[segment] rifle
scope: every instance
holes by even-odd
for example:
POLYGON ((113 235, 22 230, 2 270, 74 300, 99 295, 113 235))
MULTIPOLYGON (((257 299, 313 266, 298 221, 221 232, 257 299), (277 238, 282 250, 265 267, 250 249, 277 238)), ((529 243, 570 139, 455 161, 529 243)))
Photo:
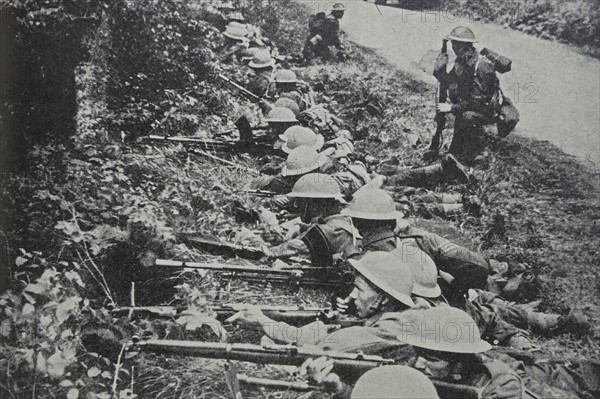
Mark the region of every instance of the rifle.
MULTIPOLYGON (((169 355, 175 354, 185 356, 215 359, 224 359, 236 361, 244 361, 259 364, 272 364, 277 365, 300 366, 307 360, 324 356, 332 360, 334 364, 333 371, 345 379, 354 380, 366 372, 376 367, 396 364, 395 360, 373 355, 366 355, 362 353, 348 353, 322 350, 314 347, 299 347, 288 345, 279 345, 265 346, 249 344, 212 343, 191 341, 161 340, 140 340, 135 338, 125 347, 128 351, 153 353, 169 355)), ((461 384, 432 380, 441 398, 452 398, 477 399, 481 398, 482 389, 461 384)))
POLYGON ((224 75, 219 73, 218 78, 234 87, 234 88, 238 89, 241 94, 242 94, 250 100, 256 103, 260 102, 262 99, 258 96, 247 89, 238 83, 228 78, 224 75))
POLYGON ((242 193, 258 197, 271 198, 278 194, 272 191, 254 189, 256 190, 245 190, 241 191, 242 193))
POLYGON ((262 266, 253 266, 233 265, 214 263, 176 261, 157 259, 154 266, 160 267, 181 268, 189 268, 203 270, 210 270, 222 272, 230 277, 237 277, 249 281, 283 283, 295 285, 305 285, 328 286, 338 287, 341 285, 346 285, 351 284, 353 279, 351 274, 337 274, 337 279, 332 277, 331 269, 296 265, 289 268, 273 268, 262 266))
MULTIPOLYGON (((437 86, 436 103, 436 112, 435 119, 437 126, 436 131, 433 137, 429 148, 429 152, 437 154, 441 146, 442 134, 445 128, 446 122, 446 114, 441 112, 437 112, 437 103, 442 103, 446 102, 447 98, 447 92, 448 88, 446 82, 438 82, 437 86)), ((443 41, 441 52, 443 54, 447 54, 447 41, 445 38, 443 41)))
POLYGON ((202 139, 186 136, 171 136, 149 135, 144 138, 149 141, 162 142, 169 142, 200 147, 202 150, 219 153, 245 153, 262 155, 269 154, 275 154, 272 144, 265 139, 237 140, 228 140, 202 139))
MULTIPOLYGON (((186 244, 192 247, 215 255, 228 256, 238 256, 245 259, 254 260, 259 260, 265 256, 265 254, 262 249, 254 247, 237 244, 218 241, 195 236, 191 234, 182 233, 179 236, 186 244)), ((307 260, 299 257, 288 257, 289 260, 296 263, 311 263, 307 260)), ((263 193, 271 193, 266 191, 263 193)))
MULTIPOLYGON (((326 324, 333 325, 337 328, 342 328, 361 325, 364 323, 361 320, 345 316, 335 318, 328 315, 330 308, 293 306, 280 306, 258 305, 258 308, 268 317, 276 321, 285 323, 296 326, 302 326, 318 320, 322 321, 326 324)), ((184 306, 140 306, 138 307, 123 307, 112 309, 111 314, 116 315, 128 314, 131 312, 151 315, 157 317, 170 318, 180 316, 190 309, 184 306)), ((216 315, 217 320, 222 321, 228 319, 247 306, 246 304, 227 304, 225 305, 211 307, 211 309, 216 315)))

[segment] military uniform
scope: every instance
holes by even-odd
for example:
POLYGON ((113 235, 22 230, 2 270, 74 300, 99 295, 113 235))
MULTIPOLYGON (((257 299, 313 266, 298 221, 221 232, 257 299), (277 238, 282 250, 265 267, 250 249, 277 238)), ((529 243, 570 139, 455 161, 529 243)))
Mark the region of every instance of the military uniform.
POLYGON ((248 83, 247 88, 248 90, 257 96, 262 98, 265 97, 272 81, 273 73, 272 69, 266 71, 262 71, 253 76, 248 83))
POLYGON ((563 359, 543 354, 537 354, 525 351, 512 351, 507 354, 493 350, 488 352, 489 356, 507 365, 520 376, 527 388, 544 399, 548 398, 557 399, 591 399, 600 397, 600 362, 594 360, 580 359, 563 359))
POLYGON ((449 97, 452 103, 451 111, 455 116, 454 136, 449 151, 453 154, 463 154, 472 155, 477 149, 478 136, 482 131, 482 126, 495 123, 495 114, 499 99, 499 82, 494 67, 490 61, 475 52, 467 62, 456 62, 451 71, 447 73, 445 64, 437 62, 434 71, 434 76, 441 82, 447 83, 449 97))

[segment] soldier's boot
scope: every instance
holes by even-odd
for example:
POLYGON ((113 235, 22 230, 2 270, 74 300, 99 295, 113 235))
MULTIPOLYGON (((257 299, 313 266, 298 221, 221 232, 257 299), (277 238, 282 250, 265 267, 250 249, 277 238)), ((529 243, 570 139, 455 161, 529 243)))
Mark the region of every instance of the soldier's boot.
POLYGON ((572 312, 566 315, 548 314, 538 312, 528 311, 526 313, 528 322, 530 329, 542 335, 551 336, 563 334, 567 333, 571 333, 577 336, 581 336, 585 335, 589 332, 591 325, 587 319, 583 314, 572 312))
MULTIPOLYGON (((406 168, 396 167, 395 171, 392 176, 389 176, 386 185, 410 186, 415 187, 427 187, 434 184, 444 176, 444 172, 441 164, 436 164, 415 168, 406 168)), ((391 172, 390 167, 386 172, 391 172)))
POLYGON ((468 171, 468 169, 457 160, 454 156, 450 154, 446 154, 440 161, 444 177, 449 180, 455 180, 461 183, 469 183, 471 176, 468 171))

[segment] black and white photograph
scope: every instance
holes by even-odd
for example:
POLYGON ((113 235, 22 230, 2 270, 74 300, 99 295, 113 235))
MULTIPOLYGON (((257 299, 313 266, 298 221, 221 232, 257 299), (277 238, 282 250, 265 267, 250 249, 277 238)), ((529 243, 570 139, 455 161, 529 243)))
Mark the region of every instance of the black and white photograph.
POLYGON ((589 0, 1 0, 0 21, 0 398, 13 399, 594 399, 600 398, 600 1, 589 0))

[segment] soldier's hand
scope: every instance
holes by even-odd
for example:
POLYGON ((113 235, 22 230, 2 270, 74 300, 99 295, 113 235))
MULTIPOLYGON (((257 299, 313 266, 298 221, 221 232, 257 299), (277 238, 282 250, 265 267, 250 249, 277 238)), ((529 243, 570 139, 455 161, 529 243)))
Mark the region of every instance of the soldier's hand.
POLYGON ((386 180, 385 176, 374 173, 371 175, 371 179, 368 183, 369 186, 375 188, 382 188, 386 180))
POLYGON ((224 321, 229 323, 236 321, 252 325, 259 324, 263 323, 266 317, 257 305, 246 305, 244 309, 242 309, 238 312, 224 321))
POLYGON ((437 111, 441 113, 447 113, 451 112, 452 109, 452 105, 448 103, 437 103, 437 111))
POLYGON ((436 69, 438 68, 442 68, 447 66, 449 58, 448 53, 441 53, 437 56, 435 64, 436 69))
POLYGON ((330 393, 337 393, 341 392, 343 388, 343 384, 337 374, 331 372, 334 365, 334 361, 323 356, 315 359, 309 359, 303 363, 300 369, 300 375, 305 376, 310 383, 322 386, 330 393))
POLYGON ((339 298, 336 298, 336 304, 335 308, 339 314, 345 314, 348 310, 351 299, 350 297, 342 298, 337 297, 339 298))

